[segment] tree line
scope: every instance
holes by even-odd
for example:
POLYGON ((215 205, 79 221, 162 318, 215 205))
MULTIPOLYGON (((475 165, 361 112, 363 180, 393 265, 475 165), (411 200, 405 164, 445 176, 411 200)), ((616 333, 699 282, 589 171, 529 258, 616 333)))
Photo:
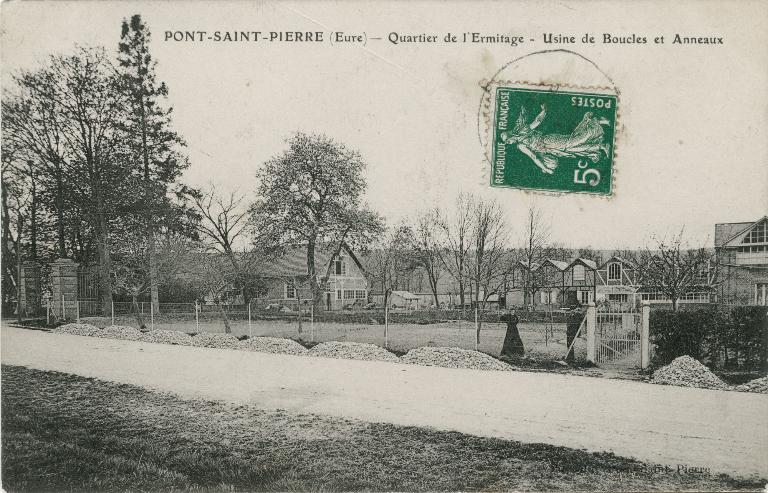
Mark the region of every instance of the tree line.
MULTIPOLYGON (((8 259, 40 261, 45 266, 56 258, 70 258, 84 266, 93 266, 98 277, 99 301, 105 312, 116 296, 134 301, 148 296, 156 313, 160 312, 159 300, 212 296, 227 321, 221 305, 234 291, 246 302, 265 291, 264 269, 283 255, 286 248, 299 245, 306 250, 306 280, 312 304, 318 307, 332 268, 316 262, 320 251, 334 259, 345 246, 364 254, 368 277, 382 289, 385 300, 418 269, 425 275, 437 307, 439 282, 448 275, 456 284, 461 307, 468 295, 483 308, 492 296, 503 293, 516 261, 534 265, 546 258, 568 260, 574 255, 591 259, 599 253, 588 248, 575 251, 550 242, 550 229, 539 209, 528 209, 524 231, 514 234, 499 202, 469 194, 460 194, 451 208, 426 211, 391 226, 364 201, 366 162, 358 151, 323 134, 296 133, 287 139, 285 149, 257 167, 258 186, 255 194, 222 191, 213 186, 194 188, 183 183, 182 174, 189 166, 184 140, 174 129, 168 86, 157 78, 150 31, 139 15, 123 21, 114 52, 101 47, 77 47, 72 54, 49 56, 41 66, 14 73, 12 86, 4 89, 2 105, 2 208, 3 304, 8 307, 18 286, 18 266, 8 259)), ((649 264, 667 276, 672 262, 677 273, 686 255, 666 255, 649 264)), ((681 293, 688 289, 679 276, 674 281, 658 277, 681 293)))

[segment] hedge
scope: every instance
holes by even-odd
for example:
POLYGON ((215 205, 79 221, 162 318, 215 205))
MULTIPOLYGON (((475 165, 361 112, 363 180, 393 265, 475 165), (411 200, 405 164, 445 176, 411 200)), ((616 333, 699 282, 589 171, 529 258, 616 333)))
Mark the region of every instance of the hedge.
POLYGON ((745 306, 709 306, 695 310, 674 311, 658 310, 651 311, 650 324, 651 340, 655 347, 653 365, 660 366, 667 364, 677 357, 687 355, 703 362, 712 368, 727 370, 757 370, 766 371, 767 332, 766 323, 767 307, 745 306))

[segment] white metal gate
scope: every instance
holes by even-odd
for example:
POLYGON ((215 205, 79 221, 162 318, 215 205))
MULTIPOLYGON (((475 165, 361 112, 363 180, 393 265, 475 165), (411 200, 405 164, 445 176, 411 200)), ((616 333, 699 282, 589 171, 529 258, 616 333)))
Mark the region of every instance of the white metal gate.
POLYGON ((640 359, 642 319, 641 313, 634 304, 620 303, 607 303, 597 306, 597 317, 595 331, 595 363, 604 365, 608 364, 631 367, 640 365, 640 359))

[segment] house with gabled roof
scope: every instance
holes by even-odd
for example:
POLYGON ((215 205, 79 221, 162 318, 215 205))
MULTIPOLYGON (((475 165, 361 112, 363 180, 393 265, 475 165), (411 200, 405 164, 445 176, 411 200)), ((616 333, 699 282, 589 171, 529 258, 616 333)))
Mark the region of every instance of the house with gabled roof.
MULTIPOLYGON (((323 308, 327 310, 338 310, 354 304, 363 305, 367 302, 369 293, 369 283, 363 266, 357 256, 348 245, 343 244, 338 255, 333 256, 332 252, 319 248, 315 252, 315 267, 318 278, 322 279, 328 272, 328 276, 322 300, 323 308)), ((308 271, 306 245, 288 247, 282 256, 263 267, 262 275, 267 285, 266 293, 259 301, 291 305, 303 300, 311 300, 311 292, 308 271)))
POLYGON ((715 225, 715 236, 714 241, 717 258, 718 278, 719 287, 718 296, 720 302, 729 303, 740 303, 760 305, 764 306, 768 305, 768 215, 751 222, 721 223, 715 225))

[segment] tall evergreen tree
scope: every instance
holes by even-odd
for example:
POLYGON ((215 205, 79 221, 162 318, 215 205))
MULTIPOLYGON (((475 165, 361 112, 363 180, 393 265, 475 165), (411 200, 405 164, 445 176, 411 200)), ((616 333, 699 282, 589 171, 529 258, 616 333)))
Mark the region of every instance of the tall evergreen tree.
POLYGON ((177 213, 172 210, 176 207, 168 198, 169 187, 173 185, 187 166, 186 160, 180 155, 179 150, 184 144, 183 139, 169 127, 172 108, 162 105, 169 93, 166 84, 157 80, 155 70, 157 63, 151 56, 149 49, 151 34, 138 14, 123 22, 119 47, 119 67, 123 88, 127 94, 133 110, 127 114, 124 123, 132 160, 141 163, 141 179, 143 183, 143 203, 136 204, 135 211, 143 215, 146 226, 146 239, 149 268, 148 272, 151 298, 155 311, 159 313, 158 274, 156 251, 156 237, 158 230, 177 213))

